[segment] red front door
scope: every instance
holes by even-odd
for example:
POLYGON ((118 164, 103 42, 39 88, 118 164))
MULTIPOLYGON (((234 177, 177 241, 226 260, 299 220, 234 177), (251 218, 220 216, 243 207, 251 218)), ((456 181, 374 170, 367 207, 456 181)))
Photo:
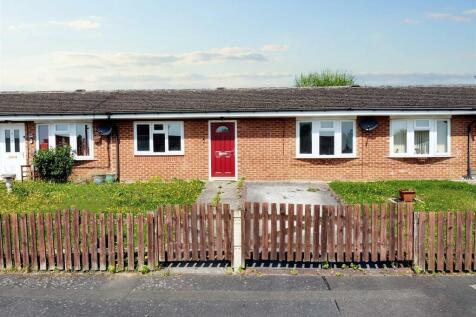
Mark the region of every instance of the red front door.
POLYGON ((235 122, 213 122, 210 124, 211 142, 211 177, 235 177, 235 122))

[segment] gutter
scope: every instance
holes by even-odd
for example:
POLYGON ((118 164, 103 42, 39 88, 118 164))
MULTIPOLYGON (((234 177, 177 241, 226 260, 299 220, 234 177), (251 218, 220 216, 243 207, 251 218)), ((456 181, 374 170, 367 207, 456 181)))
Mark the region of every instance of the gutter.
POLYGON ((78 114, 60 115, 56 114, 48 115, 0 115, 0 121, 44 121, 93 120, 104 120, 149 119, 199 119, 208 118, 212 119, 231 118, 273 118, 296 117, 329 117, 352 116, 396 116, 400 117, 409 116, 426 116, 430 115, 435 116, 470 115, 476 115, 476 108, 469 110, 392 110, 388 111, 382 110, 367 110, 357 111, 353 110, 333 111, 284 111, 262 112, 208 112, 186 113, 137 113, 83 114, 78 114))

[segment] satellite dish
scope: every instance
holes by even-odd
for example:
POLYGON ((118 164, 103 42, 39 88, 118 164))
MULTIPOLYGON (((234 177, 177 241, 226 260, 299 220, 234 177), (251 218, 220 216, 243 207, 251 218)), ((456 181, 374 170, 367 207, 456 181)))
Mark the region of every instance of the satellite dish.
POLYGON ((110 124, 105 123, 107 124, 102 124, 98 126, 97 130, 100 135, 103 136, 107 136, 111 134, 113 126, 110 124))
POLYGON ((359 125, 361 128, 363 130, 367 132, 371 131, 377 128, 378 126, 378 121, 374 118, 366 117, 368 118, 362 118, 360 121, 359 125))

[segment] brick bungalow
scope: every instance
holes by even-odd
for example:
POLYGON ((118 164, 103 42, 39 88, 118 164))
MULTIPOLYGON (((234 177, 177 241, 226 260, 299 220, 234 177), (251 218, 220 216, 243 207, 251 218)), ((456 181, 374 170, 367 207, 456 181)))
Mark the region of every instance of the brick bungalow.
POLYGON ((194 179, 235 179, 243 177, 249 180, 368 180, 391 179, 459 179, 469 175, 468 168, 476 169, 476 128, 472 128, 476 119, 476 86, 435 86, 431 87, 370 87, 180 90, 42 92, 0 92, 0 173, 13 172, 20 178, 22 165, 31 165, 33 153, 40 149, 68 144, 72 147, 76 160, 73 178, 89 178, 93 173, 115 172, 122 181, 147 179, 151 177, 194 179))

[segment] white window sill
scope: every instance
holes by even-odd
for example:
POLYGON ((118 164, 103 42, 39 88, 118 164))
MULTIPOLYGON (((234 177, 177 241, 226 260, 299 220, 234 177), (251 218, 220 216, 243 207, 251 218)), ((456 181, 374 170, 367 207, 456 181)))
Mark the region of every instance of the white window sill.
POLYGON ((163 153, 145 152, 136 152, 135 151, 134 156, 184 156, 184 152, 167 152, 163 153))
POLYGON ((412 155, 408 154, 410 155, 391 155, 387 157, 392 158, 407 158, 411 159, 418 158, 449 158, 453 157, 449 154, 445 154, 427 155, 412 155))
POLYGON ((357 155, 298 155, 294 158, 299 159, 356 159, 357 157, 357 155))
POLYGON ((94 157, 74 157, 74 161, 91 161, 95 160, 94 157))

